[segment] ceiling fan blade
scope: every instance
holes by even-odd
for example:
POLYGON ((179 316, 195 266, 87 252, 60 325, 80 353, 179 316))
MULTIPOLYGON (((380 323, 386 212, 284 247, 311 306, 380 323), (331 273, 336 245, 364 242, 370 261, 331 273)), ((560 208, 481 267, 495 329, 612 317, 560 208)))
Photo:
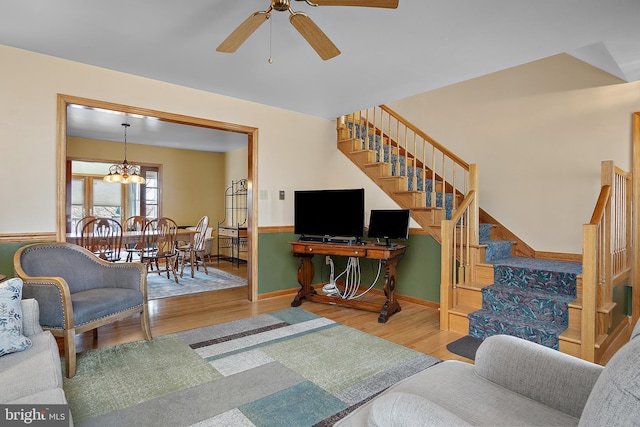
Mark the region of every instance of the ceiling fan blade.
POLYGON ((269 18, 269 13, 265 10, 260 12, 255 12, 234 30, 216 49, 218 52, 233 53, 269 18))
POLYGON ((290 19, 291 23, 318 54, 323 60, 327 60, 339 55, 341 52, 318 26, 304 13, 299 12, 291 14, 290 19))
MULTIPOLYGON (((358 6, 365 7, 386 8, 390 8, 394 9, 398 7, 399 0, 309 0, 309 2, 316 4, 319 6, 358 6)), ((297 0, 300 1, 306 1, 304 0, 297 0)))

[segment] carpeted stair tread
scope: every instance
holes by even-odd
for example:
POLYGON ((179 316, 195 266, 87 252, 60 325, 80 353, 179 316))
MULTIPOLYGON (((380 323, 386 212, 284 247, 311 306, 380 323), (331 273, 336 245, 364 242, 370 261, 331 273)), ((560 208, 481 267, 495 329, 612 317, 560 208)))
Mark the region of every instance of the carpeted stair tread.
POLYGON ((469 335, 476 338, 485 339, 490 336, 504 334, 518 337, 558 350, 559 348, 559 335, 566 329, 566 325, 559 326, 543 321, 515 319, 508 319, 491 311, 483 309, 469 314, 469 335))
POLYGON ((505 240, 480 240, 479 243, 485 245, 486 245, 485 254, 485 262, 494 262, 499 259, 503 259, 511 256, 511 253, 514 242, 505 240))
POLYGON ((571 296, 576 296, 576 289, 577 277, 581 272, 581 264, 568 262, 533 259, 529 258, 510 257, 495 260, 493 261, 494 267, 494 277, 495 283, 503 283, 523 288, 529 288, 537 290, 544 290, 571 296))
POLYGON ((506 258, 496 260, 493 265, 502 265, 522 268, 526 268, 549 271, 577 274, 582 274, 582 264, 578 262, 574 262, 550 260, 530 258, 520 257, 504 257, 506 258))
POLYGON ((513 319, 525 319, 549 322, 556 325, 562 325, 567 326, 568 320, 565 314, 568 309, 568 304, 576 297, 553 293, 520 288, 504 284, 496 284, 482 288, 482 308, 500 314, 506 318, 513 319))
POLYGON ((493 224, 481 223, 479 226, 479 244, 486 245, 485 254, 485 261, 490 263, 500 259, 510 258, 512 254, 512 248, 515 242, 507 240, 492 239, 490 235, 490 231, 494 226, 493 224))
MULTIPOLYGON (((582 263, 515 257, 506 257, 493 260, 495 283, 482 289, 482 309, 469 314, 469 336, 484 339, 495 334, 506 334, 520 337, 558 350, 558 337, 568 327, 568 304, 575 299, 577 278, 582 271, 582 263)), ((488 235, 489 226, 485 226, 484 232, 488 235)))
POLYGON ((491 240, 490 231, 492 229, 494 225, 492 224, 484 223, 480 223, 479 226, 479 242, 486 242, 491 240))

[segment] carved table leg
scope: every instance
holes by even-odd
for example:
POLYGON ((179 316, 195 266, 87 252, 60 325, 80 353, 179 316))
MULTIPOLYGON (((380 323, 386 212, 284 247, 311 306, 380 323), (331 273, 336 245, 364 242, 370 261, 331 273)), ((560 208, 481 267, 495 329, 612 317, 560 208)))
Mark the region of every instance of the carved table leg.
POLYGON ((292 308, 301 305, 302 301, 306 296, 316 294, 315 290, 311 285, 315 272, 314 266, 312 261, 313 255, 311 254, 295 254, 296 257, 300 259, 300 264, 297 275, 298 281, 301 287, 291 304, 292 308))
POLYGON ((396 266, 399 259, 395 258, 388 260, 382 262, 385 266, 384 293, 387 299, 381 310, 378 320, 379 323, 386 323, 389 317, 395 313, 401 311, 401 307, 395 298, 395 291, 397 282, 396 275, 396 266))

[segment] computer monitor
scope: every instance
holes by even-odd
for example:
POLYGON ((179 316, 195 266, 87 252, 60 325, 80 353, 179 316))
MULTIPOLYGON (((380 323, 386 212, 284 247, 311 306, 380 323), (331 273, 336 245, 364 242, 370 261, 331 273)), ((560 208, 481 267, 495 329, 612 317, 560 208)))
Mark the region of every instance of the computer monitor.
POLYGON ((408 240, 410 219, 410 209, 391 209, 389 210, 371 210, 369 223, 368 238, 384 239, 383 245, 392 246, 391 240, 396 239, 408 240))
POLYGON ((365 206, 365 200, 364 189, 339 189, 294 191, 294 233, 300 235, 301 240, 342 241, 340 240, 358 241, 364 236, 365 206))

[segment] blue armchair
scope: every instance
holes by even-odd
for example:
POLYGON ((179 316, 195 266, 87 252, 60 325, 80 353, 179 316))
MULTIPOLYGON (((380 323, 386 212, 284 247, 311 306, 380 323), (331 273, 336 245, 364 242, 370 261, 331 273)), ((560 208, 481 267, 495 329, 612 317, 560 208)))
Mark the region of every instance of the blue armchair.
POLYGON ((76 370, 76 356, 75 335, 116 321, 126 317, 140 313, 142 331, 145 339, 152 340, 148 316, 146 269, 141 263, 114 263, 101 260, 89 251, 77 245, 66 243, 30 244, 19 249, 14 256, 14 267, 16 275, 24 281, 23 298, 36 298, 40 307, 40 324, 54 335, 63 338, 66 370, 67 378, 74 377, 76 370))

